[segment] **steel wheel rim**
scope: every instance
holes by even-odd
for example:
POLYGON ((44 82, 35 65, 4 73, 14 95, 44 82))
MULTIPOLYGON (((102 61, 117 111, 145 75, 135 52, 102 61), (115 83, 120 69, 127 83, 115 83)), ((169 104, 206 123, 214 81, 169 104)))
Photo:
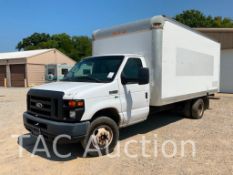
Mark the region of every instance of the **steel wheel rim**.
POLYGON ((112 143, 113 137, 113 132, 111 128, 109 126, 105 125, 102 125, 94 129, 94 131, 93 131, 91 136, 92 138, 92 142, 93 146, 97 149, 102 149, 107 147, 112 143))
POLYGON ((202 115, 204 110, 204 106, 201 104, 199 104, 198 109, 198 115, 201 116, 202 115))

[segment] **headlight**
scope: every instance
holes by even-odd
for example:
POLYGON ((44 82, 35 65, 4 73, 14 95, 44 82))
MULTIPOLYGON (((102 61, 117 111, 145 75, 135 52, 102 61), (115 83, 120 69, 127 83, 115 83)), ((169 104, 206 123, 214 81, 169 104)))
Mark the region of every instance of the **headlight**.
POLYGON ((64 100, 63 105, 63 120, 78 121, 80 121, 84 113, 85 109, 85 101, 82 99, 79 99, 75 100, 64 100))
POLYGON ((76 117, 76 111, 71 111, 69 112, 69 116, 71 119, 75 119, 76 117))

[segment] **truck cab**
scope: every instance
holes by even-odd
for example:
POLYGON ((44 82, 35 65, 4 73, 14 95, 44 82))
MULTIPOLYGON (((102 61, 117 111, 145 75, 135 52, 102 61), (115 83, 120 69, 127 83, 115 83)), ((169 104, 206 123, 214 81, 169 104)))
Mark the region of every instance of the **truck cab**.
POLYGON ((149 72, 144 57, 137 55, 125 54, 127 55, 106 55, 87 58, 75 65, 64 78, 62 81, 43 85, 30 89, 27 96, 27 110, 24 114, 24 124, 26 128, 35 135, 42 134, 45 138, 52 139, 59 135, 64 134, 69 135, 73 141, 77 141, 81 140, 85 147, 91 135, 95 135, 98 145, 104 147, 107 143, 111 141, 111 148, 115 146, 119 133, 118 128, 126 126, 145 120, 149 113, 149 101, 150 97, 149 82, 149 72))

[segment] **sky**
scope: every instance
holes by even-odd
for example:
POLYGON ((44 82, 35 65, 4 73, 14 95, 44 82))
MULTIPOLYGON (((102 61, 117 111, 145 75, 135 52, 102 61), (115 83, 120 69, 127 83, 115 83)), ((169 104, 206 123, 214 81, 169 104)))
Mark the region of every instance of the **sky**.
POLYGON ((70 35, 86 35, 91 36, 92 32, 97 29, 110 27, 116 25, 150 17, 157 15, 175 16, 177 14, 189 9, 196 9, 201 11, 206 15, 229 17, 233 19, 233 0, 114 0, 38 0, 0 0, 0 52, 14 51, 17 44, 21 39, 30 35, 36 32, 43 32, 51 34, 60 33, 66 33, 70 35))

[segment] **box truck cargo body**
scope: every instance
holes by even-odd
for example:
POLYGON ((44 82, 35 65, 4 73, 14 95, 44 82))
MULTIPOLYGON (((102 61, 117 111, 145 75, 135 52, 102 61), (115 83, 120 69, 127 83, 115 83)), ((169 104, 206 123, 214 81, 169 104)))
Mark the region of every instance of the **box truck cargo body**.
POLYGON ((208 94, 212 94, 218 92, 219 86, 220 58, 220 44, 171 19, 160 16, 149 19, 105 30, 96 31, 93 36, 94 37, 93 48, 93 55, 118 54, 125 54, 127 53, 140 55, 144 57, 150 71, 150 85, 151 93, 150 106, 160 106, 208 94))
POLYGON ((25 127, 34 135, 42 135, 51 140, 65 134, 71 141, 81 141, 84 148, 96 148, 97 152, 90 152, 90 154, 102 153, 103 154, 113 151, 119 137, 119 128, 125 127, 146 120, 148 116, 154 112, 170 109, 174 109, 184 116, 196 119, 202 118, 204 112, 209 106, 209 96, 217 92, 219 87, 220 44, 173 20, 162 16, 157 16, 152 18, 107 29, 99 30, 93 33, 93 56, 85 59, 78 63, 67 73, 63 79, 58 82, 51 83, 30 89, 27 95, 27 111, 23 114, 25 127))

